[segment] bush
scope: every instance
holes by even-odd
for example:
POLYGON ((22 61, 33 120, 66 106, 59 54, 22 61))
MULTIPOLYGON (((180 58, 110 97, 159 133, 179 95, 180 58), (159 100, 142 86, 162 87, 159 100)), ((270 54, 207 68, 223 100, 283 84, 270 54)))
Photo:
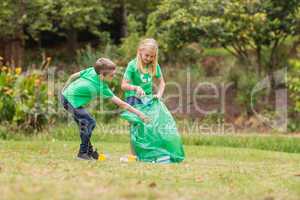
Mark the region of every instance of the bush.
POLYGON ((140 37, 138 33, 132 33, 122 41, 122 45, 120 47, 118 51, 120 55, 122 55, 120 59, 120 64, 126 66, 128 62, 132 59, 136 57, 137 48, 140 40, 140 37))
POLYGON ((289 95, 292 100, 293 100, 294 106, 294 111, 296 112, 300 112, 300 95, 299 97, 300 91, 300 60, 291 60, 290 63, 290 70, 288 74, 288 83, 289 95))
POLYGON ((260 79, 258 75, 255 72, 243 70, 240 66, 236 65, 234 65, 229 71, 227 75, 227 80, 234 83, 234 85, 237 90, 237 94, 236 99, 239 104, 245 109, 245 115, 246 113, 249 117, 252 113, 253 115, 252 109, 256 107, 258 101, 263 95, 264 97, 264 90, 254 94, 253 96, 252 92, 255 87, 259 81, 260 79))
POLYGON ((15 69, 4 66, 1 68, 0 79, 0 100, 1 98, 0 108, 1 122, 7 122, 18 127, 28 131, 36 131, 42 129, 50 121, 48 121, 52 115, 47 109, 54 103, 49 101, 48 94, 48 87, 46 79, 44 72, 36 70, 23 73, 21 68, 17 68, 15 69))
POLYGON ((300 95, 299 97, 300 91, 300 60, 293 59, 295 60, 290 60, 289 65, 290 63, 289 68, 287 81, 289 98, 292 100, 291 108, 289 109, 289 113, 290 119, 288 125, 289 130, 291 131, 295 131, 300 130, 300 122, 299 118, 300 114, 300 95))
POLYGON ((77 50, 77 54, 76 59, 77 64, 82 67, 83 66, 92 66, 99 57, 100 57, 101 53, 95 50, 90 46, 92 45, 85 45, 87 46, 83 49, 77 50))

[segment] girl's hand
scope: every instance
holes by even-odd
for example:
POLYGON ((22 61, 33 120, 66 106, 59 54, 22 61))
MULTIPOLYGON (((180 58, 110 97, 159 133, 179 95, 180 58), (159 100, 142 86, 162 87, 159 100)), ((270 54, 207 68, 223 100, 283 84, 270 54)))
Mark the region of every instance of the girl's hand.
POLYGON ((161 96, 157 94, 152 96, 154 97, 152 98, 160 100, 161 98, 161 96))
POLYGON ((145 95, 145 93, 143 89, 141 88, 142 87, 136 86, 135 90, 137 94, 137 96, 139 96, 140 97, 145 95))

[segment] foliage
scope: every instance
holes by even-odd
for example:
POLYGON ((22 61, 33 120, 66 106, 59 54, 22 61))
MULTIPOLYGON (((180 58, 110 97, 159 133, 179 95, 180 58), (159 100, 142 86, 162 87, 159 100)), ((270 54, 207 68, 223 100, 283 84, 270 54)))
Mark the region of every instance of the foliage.
POLYGON ((260 91, 257 93, 253 94, 253 90, 260 80, 259 76, 255 73, 251 71, 247 71, 247 72, 243 71, 239 65, 237 64, 236 64, 230 68, 229 72, 227 72, 227 80, 233 83, 237 91, 236 101, 245 109, 244 115, 245 114, 249 115, 253 114, 253 110, 257 104, 259 99, 263 96, 265 91, 260 91))
POLYGON ((285 40, 289 36, 295 34, 299 24, 299 17, 298 13, 299 9, 300 1, 296 0, 288 1, 269 0, 265 1, 255 0, 256 1, 225 0, 198 0, 194 1, 172 0, 164 0, 156 11, 149 16, 148 25, 148 34, 157 36, 166 50, 172 50, 183 47, 187 43, 200 41, 204 46, 208 46, 220 45, 226 49, 236 57, 245 62, 251 62, 249 54, 249 49, 255 52, 257 64, 260 70, 268 71, 275 67, 277 60, 276 54, 278 48, 285 40), (266 48, 270 53, 263 69, 261 69, 262 64, 262 53, 266 48))
POLYGON ((23 38, 17 38, 25 40, 25 35, 29 36, 33 39, 39 41, 42 33, 46 31, 53 34, 64 36, 68 38, 72 37, 80 31, 87 31, 99 37, 103 40, 107 40, 108 36, 107 32, 99 29, 99 25, 110 22, 107 16, 111 13, 111 9, 108 8, 102 0, 88 0, 84 1, 76 0, 70 0, 66 1, 60 0, 55 1, 47 0, 42 0, 20 1, 16 4, 14 0, 9 0, 0 2, 0 38, 16 38, 18 34, 22 34, 23 38))
POLYGON ((86 45, 86 47, 82 49, 77 50, 77 54, 76 59, 77 64, 82 67, 87 66, 93 66, 93 65, 98 58, 100 58, 100 52, 94 50, 91 46, 92 45, 86 45))
POLYGON ((8 0, 0 2, 0 25, 1 29, 0 34, 0 38, 14 38, 18 32, 22 31, 23 28, 25 28, 27 33, 31 35, 34 39, 38 34, 38 32, 43 31, 47 31, 53 29, 53 25, 50 20, 49 16, 54 15, 55 11, 51 0, 43 0, 21 1, 17 1, 17 3, 13 0, 8 0))
POLYGON ((63 0, 53 1, 53 3, 56 9, 56 13, 53 17, 54 21, 58 26, 57 30, 74 31, 87 30, 96 35, 103 36, 103 32, 97 28, 102 23, 108 23, 109 21, 107 16, 110 14, 111 10, 105 6, 103 0, 88 0, 84 1, 78 0, 71 0, 65 1, 63 0))
POLYGON ((293 101, 294 105, 294 111, 299 112, 300 112, 300 95, 299 97, 300 91, 300 60, 291 60, 290 63, 290 70, 288 73, 288 83, 289 95, 293 101))
POLYGON ((123 65, 127 65, 127 62, 135 57, 136 55, 138 45, 141 39, 142 33, 143 35, 142 28, 142 23, 138 22, 133 15, 129 15, 128 18, 128 35, 127 37, 122 39, 122 43, 120 46, 119 50, 118 50, 121 56, 120 60, 123 65))
POLYGON ((5 66, 2 66, 0 76, 0 120, 3 121, 12 121, 14 116, 15 110, 15 108, 13 96, 14 91, 12 89, 16 80, 18 75, 20 74, 21 68, 16 68, 16 70, 14 70, 5 66))
POLYGON ((0 78, 1 102, 0 106, 1 120, 2 122, 5 121, 16 125, 24 130, 32 131, 33 130, 37 131, 47 124, 51 121, 50 119, 52 115, 49 109, 53 104, 53 102, 49 101, 48 95, 54 95, 52 94, 48 94, 48 87, 46 79, 44 74, 40 71, 32 71, 25 73, 21 73, 21 68, 14 69, 3 66, 1 70, 0 78))
POLYGON ((300 95, 299 97, 300 91, 300 61, 296 59, 292 59, 294 60, 290 60, 290 68, 288 72, 287 83, 289 96, 292 101, 289 115, 290 118, 288 126, 289 130, 294 131, 300 130, 300 123, 299 119, 300 115, 300 95))

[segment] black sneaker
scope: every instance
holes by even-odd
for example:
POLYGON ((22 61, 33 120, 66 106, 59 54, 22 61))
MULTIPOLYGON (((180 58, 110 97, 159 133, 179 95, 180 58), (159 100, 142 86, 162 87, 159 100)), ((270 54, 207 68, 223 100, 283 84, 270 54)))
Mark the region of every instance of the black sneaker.
POLYGON ((99 156, 98 151, 97 153, 97 149, 94 151, 92 150, 88 152, 88 155, 93 159, 98 160, 99 156))
POLYGON ((98 160, 99 155, 97 151, 97 150, 96 148, 94 152, 93 147, 90 141, 89 140, 88 147, 88 155, 93 159, 98 160))
POLYGON ((79 152, 77 156, 77 159, 84 160, 91 160, 92 158, 87 154, 89 153, 81 153, 79 152))

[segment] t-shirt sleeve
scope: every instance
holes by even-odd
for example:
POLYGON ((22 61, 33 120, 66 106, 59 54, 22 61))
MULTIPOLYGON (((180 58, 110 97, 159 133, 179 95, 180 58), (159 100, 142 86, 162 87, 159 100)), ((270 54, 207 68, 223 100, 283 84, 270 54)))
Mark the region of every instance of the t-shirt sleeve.
POLYGON ((162 73, 159 63, 156 68, 156 73, 155 77, 158 78, 162 77, 162 73))
POLYGON ((102 88, 101 86, 100 89, 99 94, 101 98, 108 99, 112 98, 114 95, 114 94, 108 86, 107 84, 103 84, 102 88))
POLYGON ((133 65, 129 63, 130 64, 128 64, 123 77, 126 81, 127 80, 131 81, 133 76, 134 70, 133 65))

